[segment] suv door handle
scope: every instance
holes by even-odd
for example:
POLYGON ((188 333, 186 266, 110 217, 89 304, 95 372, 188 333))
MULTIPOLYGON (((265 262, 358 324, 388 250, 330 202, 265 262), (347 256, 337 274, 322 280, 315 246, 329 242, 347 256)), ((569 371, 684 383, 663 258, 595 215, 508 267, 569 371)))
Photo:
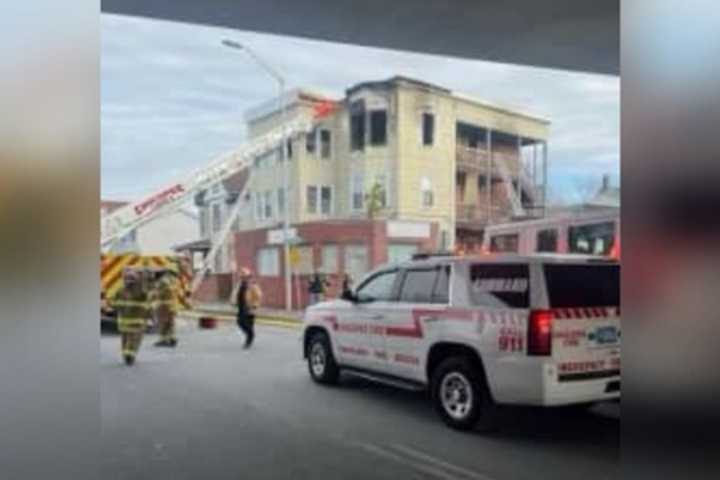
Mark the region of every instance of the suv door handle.
POLYGON ((370 316, 370 319, 375 320, 380 320, 384 318, 384 315, 380 314, 375 314, 370 316))

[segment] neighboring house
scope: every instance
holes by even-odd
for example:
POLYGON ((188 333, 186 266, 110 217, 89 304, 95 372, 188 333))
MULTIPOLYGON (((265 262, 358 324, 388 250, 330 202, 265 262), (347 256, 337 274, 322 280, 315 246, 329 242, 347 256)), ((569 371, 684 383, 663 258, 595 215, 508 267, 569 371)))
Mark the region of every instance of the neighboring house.
POLYGON ((612 186, 610 183, 610 176, 604 174, 601 188, 599 190, 591 199, 585 202, 584 206, 589 209, 598 208, 604 209, 605 208, 620 208, 620 188, 612 186))
MULTIPOLYGON (((449 249, 459 244, 479 244, 486 224, 531 216, 542 212, 550 121, 456 94, 447 89, 404 77, 394 77, 387 80, 361 83, 348 89, 343 99, 335 100, 304 90, 290 91, 282 101, 275 99, 247 112, 246 118, 250 140, 278 126, 283 117, 278 106, 285 105, 287 118, 310 113, 320 103, 334 102, 336 109, 309 134, 289 141, 290 192, 283 191, 280 148, 254 160, 248 207, 239 223, 234 250, 237 263, 255 269, 271 306, 281 306, 284 300, 283 264, 278 232, 285 208, 289 208, 290 221, 297 236, 297 273, 306 274, 317 268, 331 275, 348 272, 357 280, 365 271, 385 262, 402 260, 419 250, 449 249)), ((222 187, 216 194, 222 200, 222 187)))
POLYGON ((600 211, 616 211, 619 216, 620 202, 620 188, 610 184, 610 175, 604 175, 602 179, 602 185, 592 197, 580 203, 568 205, 549 207, 547 211, 547 216, 551 217, 568 213, 590 213, 600 211))
MULTIPOLYGON (((208 253, 217 239, 222 227, 239 198, 248 180, 248 171, 244 170, 205 190, 196 195, 194 201, 198 211, 199 235, 200 240, 183 245, 177 245, 175 250, 184 250, 193 253, 198 252, 202 254, 202 258, 208 253)), ((223 245, 210 268, 211 273, 227 274, 235 270, 234 265, 234 236, 230 234, 223 245)), ((242 209, 240 215, 233 225, 232 230, 238 232, 240 219, 248 214, 242 209)), ((251 205, 247 204, 244 209, 249 210, 251 205)), ((195 266, 199 267, 199 262, 195 261, 195 266)))
MULTIPOLYGON (((197 228, 198 220, 196 215, 184 209, 179 209, 172 213, 155 219, 137 228, 114 244, 111 248, 110 253, 136 253, 142 255, 172 255, 176 253, 173 247, 179 243, 187 242, 197 237, 197 228)), ((101 201, 101 216, 109 213, 128 204, 128 202, 106 201, 101 201)))

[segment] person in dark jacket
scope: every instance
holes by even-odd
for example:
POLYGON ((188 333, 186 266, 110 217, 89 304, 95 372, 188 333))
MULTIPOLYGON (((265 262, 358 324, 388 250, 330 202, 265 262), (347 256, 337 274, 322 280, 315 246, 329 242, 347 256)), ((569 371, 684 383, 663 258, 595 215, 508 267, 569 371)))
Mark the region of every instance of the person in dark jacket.
POLYGON ((259 287, 254 281, 250 270, 246 268, 242 268, 240 272, 241 279, 235 300, 237 307, 237 322, 238 326, 243 332, 246 338, 244 348, 248 348, 252 345, 255 336, 254 332, 255 312, 260 307, 262 300, 262 293, 259 287))
POLYGON ((325 278, 319 273, 316 270, 311 277, 309 281, 308 289, 309 295, 309 304, 314 305, 317 303, 321 302, 324 298, 325 291, 329 284, 325 278))

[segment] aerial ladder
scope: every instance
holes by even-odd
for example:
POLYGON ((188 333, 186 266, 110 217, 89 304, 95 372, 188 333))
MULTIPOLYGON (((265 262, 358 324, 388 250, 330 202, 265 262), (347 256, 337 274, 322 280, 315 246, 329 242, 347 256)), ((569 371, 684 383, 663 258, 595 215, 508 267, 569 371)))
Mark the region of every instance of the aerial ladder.
POLYGON ((225 243, 234 221, 243 209, 245 195, 251 183, 254 159, 278 148, 287 148, 283 141, 311 132, 317 123, 336 109, 336 102, 324 101, 316 104, 311 115, 299 114, 238 149, 221 155, 202 168, 196 170, 180 180, 172 183, 135 202, 129 204, 103 216, 101 220, 101 251, 108 251, 118 241, 144 224, 173 212, 178 209, 196 194, 241 171, 247 169, 249 176, 233 207, 222 226, 200 268, 193 277, 190 290, 193 294, 200 284, 217 254, 225 243))

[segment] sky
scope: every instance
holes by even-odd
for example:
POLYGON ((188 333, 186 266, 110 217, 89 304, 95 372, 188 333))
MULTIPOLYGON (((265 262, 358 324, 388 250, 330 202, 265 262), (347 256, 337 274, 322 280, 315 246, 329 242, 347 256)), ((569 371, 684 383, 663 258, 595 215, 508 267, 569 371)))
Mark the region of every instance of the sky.
POLYGON ((101 18, 101 122, 102 130, 101 191, 103 199, 135 200, 244 143, 244 111, 275 96, 278 85, 244 53, 220 45, 225 37, 244 43, 285 76, 289 88, 302 87, 341 98, 347 88, 362 81, 386 79, 397 74, 412 77, 490 102, 547 118, 552 122, 549 143, 549 197, 559 203, 579 202, 598 188, 603 174, 609 173, 615 186, 619 183, 620 95, 619 77, 570 72, 399 51, 213 27, 104 14, 101 18))

